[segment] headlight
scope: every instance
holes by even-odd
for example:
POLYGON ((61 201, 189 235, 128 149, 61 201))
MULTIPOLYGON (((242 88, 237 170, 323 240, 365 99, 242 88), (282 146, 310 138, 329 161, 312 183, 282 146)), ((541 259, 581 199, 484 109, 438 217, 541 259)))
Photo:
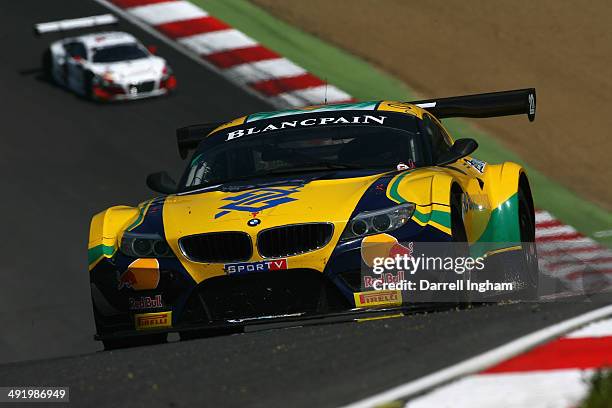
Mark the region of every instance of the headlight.
POLYGON ((415 203, 406 203, 389 208, 380 210, 362 212, 355 216, 347 225, 341 237, 342 240, 351 239, 391 231, 401 227, 412 217, 415 207, 415 203))
POLYGON ((120 248, 123 253, 128 256, 140 258, 174 257, 173 253, 165 240, 157 234, 135 234, 127 232, 122 235, 120 248))

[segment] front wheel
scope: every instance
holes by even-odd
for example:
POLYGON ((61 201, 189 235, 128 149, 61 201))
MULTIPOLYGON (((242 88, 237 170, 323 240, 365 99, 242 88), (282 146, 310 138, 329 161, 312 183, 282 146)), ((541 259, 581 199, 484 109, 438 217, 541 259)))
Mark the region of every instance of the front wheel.
POLYGON ((92 72, 86 70, 83 74, 83 94, 85 98, 90 99, 94 99, 93 96, 93 80, 94 76, 92 72))
POLYGON ((521 242, 521 269, 519 275, 522 286, 520 290, 521 294, 527 299, 537 299, 539 278, 538 258, 535 240, 535 222, 533 210, 529 195, 528 187, 519 189, 518 197, 519 211, 519 223, 521 242))
POLYGON ((52 70, 52 57, 50 49, 47 49, 44 53, 42 57, 41 64, 42 73, 45 80, 52 82, 54 82, 52 70))
POLYGON ((493 269, 503 271, 503 282, 513 283, 513 287, 512 293, 501 295, 500 300, 538 300, 539 276, 538 259, 535 240, 535 221, 533 207, 529 187, 525 179, 521 179, 517 196, 517 220, 520 236, 520 249, 516 251, 511 251, 495 256, 493 269))

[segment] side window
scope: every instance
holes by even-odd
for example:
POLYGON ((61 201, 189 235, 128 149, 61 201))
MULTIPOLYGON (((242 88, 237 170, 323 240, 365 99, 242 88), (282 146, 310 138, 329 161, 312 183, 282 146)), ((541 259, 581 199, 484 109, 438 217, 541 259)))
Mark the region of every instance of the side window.
POLYGON ((424 123, 425 131, 431 143, 432 154, 434 162, 439 158, 445 153, 449 151, 451 144, 450 138, 445 131, 438 123, 427 114, 425 113, 423 123, 424 123))
POLYGON ((87 55, 85 47, 82 43, 78 42, 71 42, 63 45, 66 52, 70 57, 77 58, 86 59, 87 55))

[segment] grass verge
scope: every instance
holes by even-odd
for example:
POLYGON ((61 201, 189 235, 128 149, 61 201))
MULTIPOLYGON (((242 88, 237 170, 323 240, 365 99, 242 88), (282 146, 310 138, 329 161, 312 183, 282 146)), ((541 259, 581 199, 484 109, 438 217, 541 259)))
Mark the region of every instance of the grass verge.
POLYGON ((580 406, 580 408, 608 408, 612 407, 612 370, 608 370, 606 371, 599 371, 595 373, 591 380, 591 386, 589 394, 580 406))

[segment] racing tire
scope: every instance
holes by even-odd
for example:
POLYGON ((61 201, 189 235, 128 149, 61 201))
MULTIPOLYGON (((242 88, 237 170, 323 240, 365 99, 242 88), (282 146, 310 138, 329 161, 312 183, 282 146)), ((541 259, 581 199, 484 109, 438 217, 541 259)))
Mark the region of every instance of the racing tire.
POLYGON ((538 299, 539 283, 540 278, 539 274, 537 250, 535 240, 535 217, 533 204, 529 187, 526 177, 521 176, 517 193, 518 211, 517 221, 520 234, 520 249, 516 251, 510 251, 496 257, 492 270, 502 272, 501 281, 516 283, 518 287, 507 293, 502 294, 497 297, 497 301, 530 301, 538 299))
POLYGON ((103 340, 102 342, 105 350, 111 350, 134 347, 152 345, 158 344, 162 344, 167 342, 167 333, 160 333, 144 336, 137 336, 124 338, 103 340))
POLYGON ((47 49, 43 54, 42 58, 41 63, 42 74, 44 79, 51 82, 55 82, 53 77, 52 68, 52 58, 50 49, 47 49))
POLYGON ((522 299, 531 300, 537 299, 538 294, 539 278, 538 258, 535 240, 535 216, 529 186, 523 175, 519 183, 518 202, 519 210, 518 219, 520 231, 521 245, 521 269, 518 275, 523 287, 518 291, 522 299))
POLYGON ((465 243, 465 248, 467 251, 467 235, 464 224, 462 214, 462 202, 463 192, 458 188, 454 187, 451 196, 451 222, 452 242, 465 243))
POLYGON ((83 93, 84 97, 90 100, 94 100, 93 93, 93 82, 94 74, 90 71, 86 71, 82 74, 84 75, 83 86, 83 93))

